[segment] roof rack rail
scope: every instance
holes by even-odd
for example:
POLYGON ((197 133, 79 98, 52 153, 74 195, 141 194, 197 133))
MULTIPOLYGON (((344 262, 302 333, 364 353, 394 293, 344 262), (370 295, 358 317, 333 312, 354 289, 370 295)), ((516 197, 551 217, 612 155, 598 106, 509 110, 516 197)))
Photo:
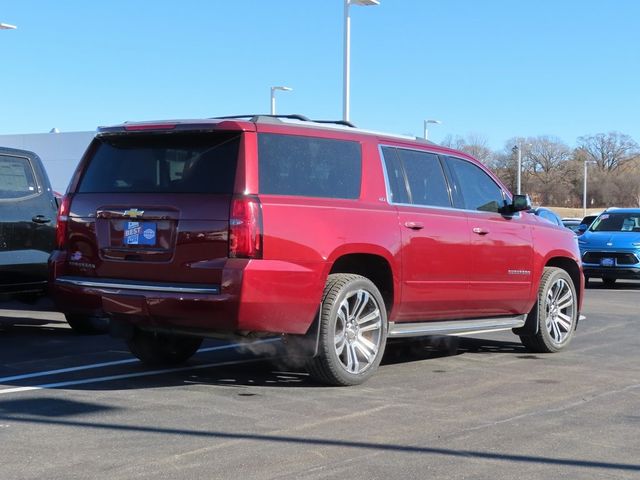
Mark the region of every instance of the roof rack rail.
POLYGON ((354 124, 345 120, 314 120, 299 114, 278 114, 274 115, 268 114, 250 114, 246 115, 240 115, 226 116, 212 117, 216 119, 247 119, 252 122, 256 122, 262 119, 286 119, 297 120, 305 122, 328 124, 333 124, 351 127, 352 128, 357 128, 354 124))
POLYGON ((219 119, 237 119, 246 118, 252 121, 257 121, 260 117, 277 118, 282 118, 293 119, 303 121, 312 121, 307 117, 297 114, 278 115, 262 114, 250 114, 246 115, 220 116, 212 118, 219 119))
POLYGON ((311 120, 316 123, 333 124, 341 125, 346 126, 353 128, 357 128, 354 124, 349 121, 345 120, 311 120))

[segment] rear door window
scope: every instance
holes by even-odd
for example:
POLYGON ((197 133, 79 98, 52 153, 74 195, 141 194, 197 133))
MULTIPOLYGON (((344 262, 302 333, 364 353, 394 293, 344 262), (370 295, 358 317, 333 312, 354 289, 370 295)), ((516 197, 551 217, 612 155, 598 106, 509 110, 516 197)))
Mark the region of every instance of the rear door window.
POLYGON ((455 179, 458 187, 457 192, 461 198, 463 209, 491 212, 498 212, 504 205, 504 195, 502 190, 494 180, 485 172, 480 168, 469 161, 449 156, 447 161, 451 172, 455 179))
POLYGON ((175 133, 173 134, 137 135, 123 135, 107 136, 96 139, 92 156, 78 187, 79 193, 111 193, 124 192, 147 193, 208 193, 212 194, 233 193, 240 137, 239 133, 175 133))
POLYGON ((13 199, 27 197, 37 193, 37 187, 33 170, 29 159, 22 157, 6 155, 0 155, 0 199, 13 199))
POLYGON ((418 205, 442 207, 451 207, 448 185, 438 156, 432 153, 406 149, 389 147, 382 147, 387 177, 391 191, 392 203, 402 203, 418 205))
POLYGON ((270 194, 333 198, 354 199, 359 198, 361 185, 361 148, 359 142, 312 137, 259 133, 258 145, 259 149, 259 186, 261 194, 270 194))

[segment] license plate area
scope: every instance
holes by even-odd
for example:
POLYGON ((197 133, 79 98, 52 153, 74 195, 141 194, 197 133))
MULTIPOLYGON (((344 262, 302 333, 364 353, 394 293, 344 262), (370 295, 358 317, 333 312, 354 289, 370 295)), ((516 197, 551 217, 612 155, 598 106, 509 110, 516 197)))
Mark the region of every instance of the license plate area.
POLYGON ((600 259, 600 265, 603 267, 614 267, 615 265, 615 258, 609 257, 604 257, 600 259))
POLYGON ((157 242, 157 223, 153 222, 149 222, 127 221, 124 226, 124 233, 122 241, 123 246, 133 245, 156 246, 157 242))

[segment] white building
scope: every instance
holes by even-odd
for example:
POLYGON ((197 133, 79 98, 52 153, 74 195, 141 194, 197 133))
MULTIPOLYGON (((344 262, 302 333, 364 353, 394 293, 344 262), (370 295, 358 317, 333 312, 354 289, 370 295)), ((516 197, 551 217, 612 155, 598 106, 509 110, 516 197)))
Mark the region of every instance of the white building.
POLYGON ((0 146, 27 150, 35 152, 42 160, 50 180, 53 190, 60 193, 64 193, 75 169, 90 142, 95 135, 95 131, 84 131, 81 132, 30 134, 0 135, 0 146))

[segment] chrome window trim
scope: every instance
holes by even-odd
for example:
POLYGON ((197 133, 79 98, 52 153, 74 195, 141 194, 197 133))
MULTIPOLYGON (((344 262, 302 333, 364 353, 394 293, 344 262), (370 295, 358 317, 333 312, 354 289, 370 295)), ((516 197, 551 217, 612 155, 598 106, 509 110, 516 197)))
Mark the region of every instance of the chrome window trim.
POLYGON ((216 295, 220 294, 220 288, 217 286, 206 286, 202 285, 192 286, 173 284, 152 283, 132 282, 125 280, 108 280, 98 281, 88 280, 77 277, 60 277, 55 280, 57 284, 78 286, 82 287, 111 290, 119 290, 142 291, 169 293, 194 294, 203 294, 216 295))

